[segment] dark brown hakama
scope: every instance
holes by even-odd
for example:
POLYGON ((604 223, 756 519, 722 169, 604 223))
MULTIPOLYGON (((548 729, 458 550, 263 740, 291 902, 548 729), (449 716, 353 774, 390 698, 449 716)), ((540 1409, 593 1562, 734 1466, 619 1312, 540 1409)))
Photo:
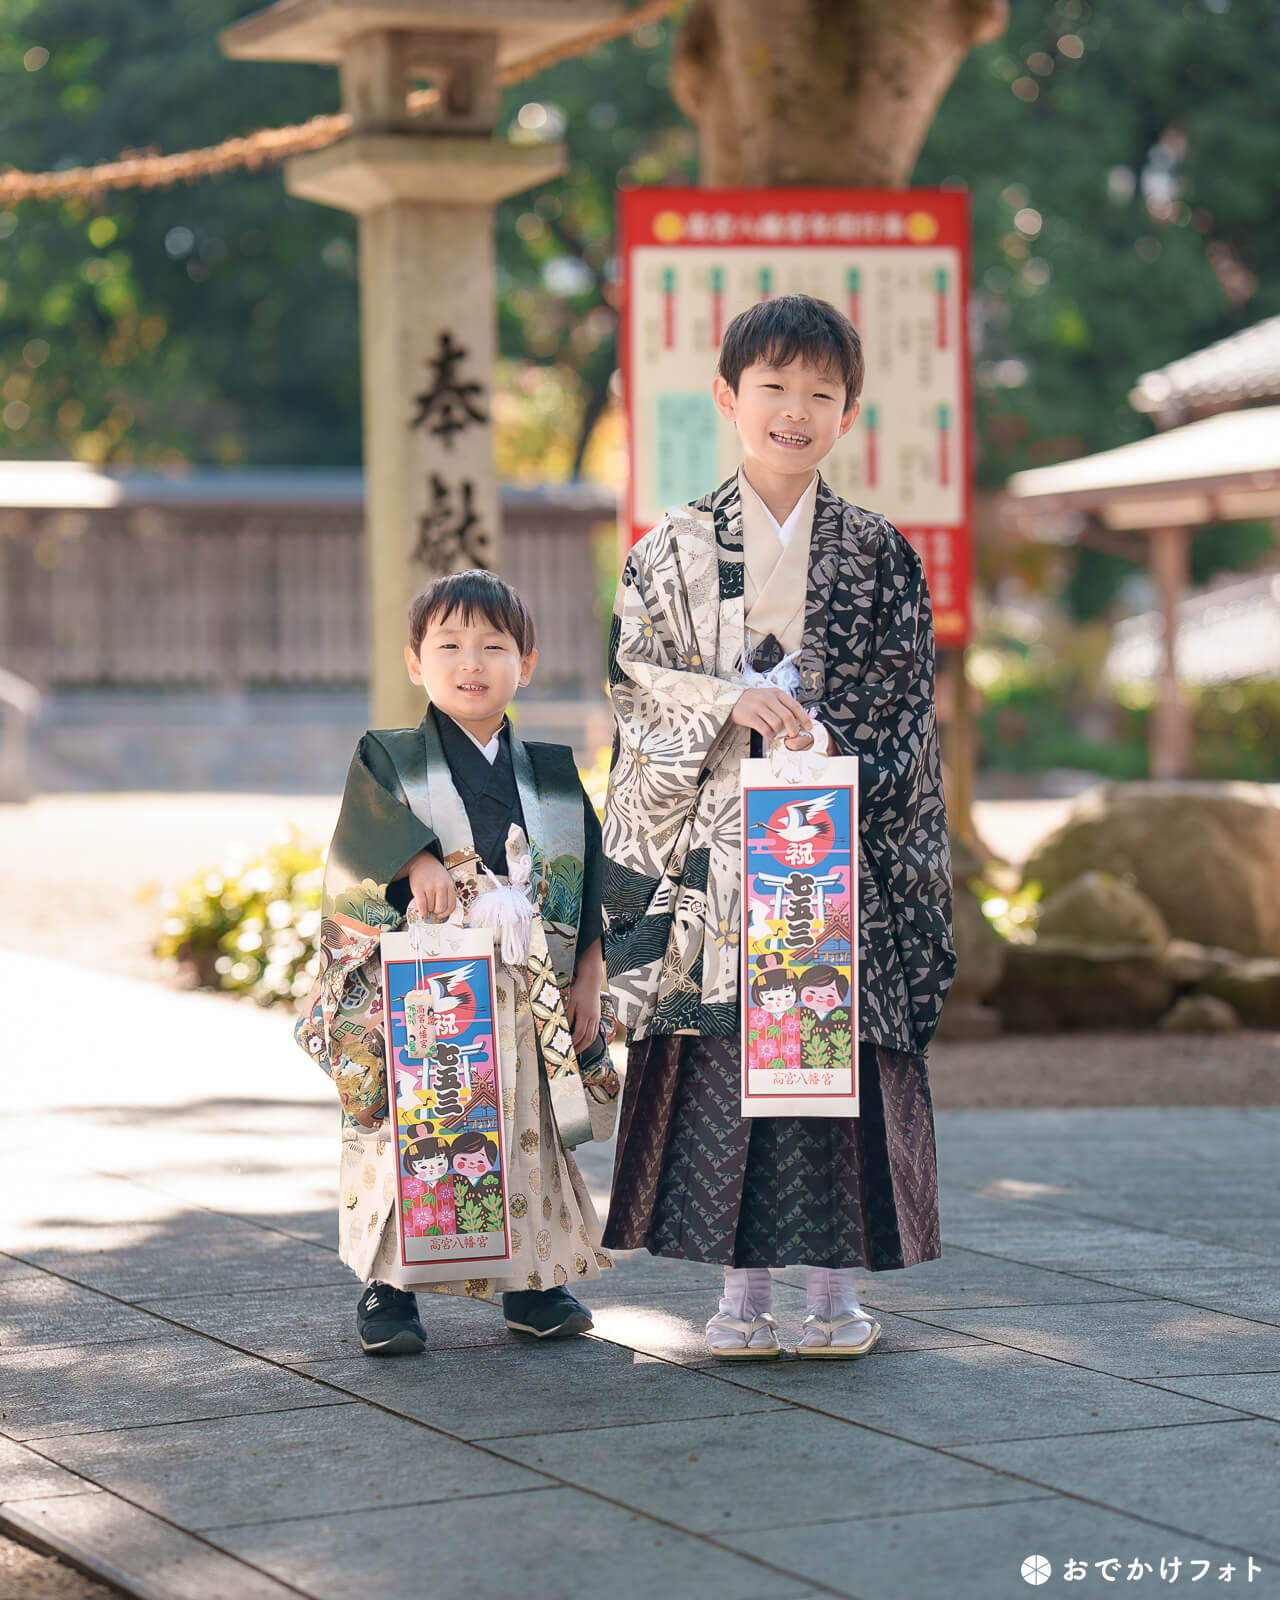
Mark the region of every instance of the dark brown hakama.
POLYGON ((631 1044, 621 1109, 610 1210, 603 1241, 609 1248, 646 1248, 654 1254, 734 1266, 811 1265, 889 1270, 941 1256, 933 1111, 924 1060, 863 1042, 859 1057, 862 1112, 859 1118, 743 1118, 740 1114, 740 1044, 737 1037, 659 1035, 631 1044))

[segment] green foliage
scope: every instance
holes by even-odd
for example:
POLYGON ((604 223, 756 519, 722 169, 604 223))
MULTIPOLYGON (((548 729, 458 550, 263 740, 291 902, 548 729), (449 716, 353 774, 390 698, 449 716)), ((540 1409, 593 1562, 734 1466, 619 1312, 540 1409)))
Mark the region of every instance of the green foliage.
MULTIPOLYGON (((1075 547, 1074 563, 1060 597, 1068 614, 1080 623, 1106 618, 1128 579, 1143 570, 1139 564, 1117 554, 1082 544, 1075 547)), ((1202 585, 1221 572, 1244 571, 1258 566, 1270 553, 1276 543, 1270 527, 1262 521, 1208 525, 1196 531, 1190 543, 1190 577, 1193 585, 1202 585)))
MULTIPOLYGON (((1028 773, 1063 768, 1093 772, 1118 782, 1148 777, 1149 693, 1106 692, 1061 658, 1019 667, 1009 665, 1000 677, 984 685, 985 704, 979 716, 980 764, 988 770, 1028 773)), ((1280 681, 1245 680, 1187 689, 1192 717, 1192 764, 1195 777, 1217 780, 1280 781, 1280 681)))
MULTIPOLYGON (((342 464, 360 461, 360 412, 354 218, 287 196, 278 168, 164 189, 112 191, 97 201, 28 201, 0 215, 6 294, 0 306, 0 382, 27 412, 4 410, 0 439, 7 455, 162 465, 191 461, 342 464)), ((178 151, 337 109, 337 75, 331 69, 228 61, 218 51, 217 32, 249 8, 240 0, 143 0, 134 5, 100 7, 82 0, 0 7, 0 134, 7 164, 38 170, 107 161, 128 150, 178 151)))
POLYGON ((967 886, 978 896, 983 914, 991 926, 1002 938, 1014 942, 1029 942, 1033 937, 1043 887, 1037 882, 1032 882, 1017 888, 995 883, 982 878, 972 878, 967 886))
POLYGON ((1190 555, 1190 574, 1193 585, 1202 585, 1221 571, 1244 571, 1259 565, 1272 551, 1275 541, 1271 528, 1264 522, 1238 522, 1207 526, 1198 530, 1192 537, 1190 555))
POLYGON ((1246 680, 1201 688, 1193 697, 1193 761, 1196 776, 1206 779, 1231 779, 1270 782, 1280 781, 1280 682, 1273 680, 1246 680))
POLYGON ((1077 545, 1072 570, 1062 591, 1061 601, 1068 614, 1076 621, 1087 622, 1104 618, 1116 601, 1125 582, 1141 570, 1136 563, 1116 554, 1086 545, 1077 545))
POLYGON ((580 59, 569 60, 505 93, 502 125, 515 139, 557 138, 567 146, 569 165, 566 177, 509 199, 498 209, 499 337, 502 354, 553 365, 573 375, 580 397, 569 472, 579 475, 590 434, 605 412, 618 359, 616 331, 618 302, 615 223, 618 186, 696 181, 696 140, 671 101, 666 85, 674 23, 669 21, 641 28, 632 38, 615 41, 580 59))
MULTIPOLYGON (((185 462, 354 465, 362 459, 355 218, 287 195, 279 167, 165 189, 110 192, 97 201, 28 201, 0 215, 0 443, 9 456, 168 466, 185 462)), ((563 113, 571 164, 567 178, 509 201, 498 215, 500 346, 506 355, 554 366, 559 380, 524 404, 535 414, 505 471, 515 478, 531 463, 565 477, 580 466, 616 364, 612 275, 614 186, 621 172, 645 181, 690 174, 693 142, 665 92, 669 24, 556 68, 506 95, 500 128, 530 139, 554 134, 563 113), (548 443, 540 399, 553 400, 561 433, 548 443), (541 126, 521 127, 520 112, 545 105, 549 114, 541 126)), ((217 46, 217 32, 253 7, 244 0, 148 0, 104 9, 79 0, 0 5, 0 135, 6 164, 35 171, 107 161, 128 150, 180 151, 338 109, 338 77, 332 68, 225 60, 217 46)))
MULTIPOLYGON (((1120 443, 1149 431, 1126 397, 1138 374, 1280 309, 1280 209, 1273 204, 1280 151, 1273 82, 1280 19, 1272 0, 1134 0, 1108 8, 1079 0, 1013 0, 1007 37, 971 53, 943 103, 912 179, 922 185, 958 179, 973 189, 980 340, 976 352, 979 481, 993 486, 1019 467, 1120 443)), ((361 458, 354 219, 288 196, 278 168, 168 189, 105 194, 99 202, 28 202, 0 216, 0 444, 11 458, 76 455, 88 460, 354 464, 361 458)), ((567 176, 504 203, 497 219, 500 350, 508 360, 554 368, 555 381, 532 389, 507 471, 575 472, 606 409, 617 356, 614 209, 618 183, 686 182, 696 176, 696 144, 665 88, 675 19, 531 78, 504 95, 501 130, 527 139, 562 137, 570 150, 567 176)), ((182 150, 337 108, 337 74, 330 68, 224 60, 215 37, 251 0, 145 0, 109 8, 73 0, 10 0, 0 8, 0 133, 7 163, 35 170, 110 160, 126 149, 182 150)))
POLYGON ((484 1231, 486 1227, 485 1211, 479 1196, 469 1185, 459 1184, 455 1192, 456 1212, 456 1224, 459 1231, 471 1233, 484 1231))
POLYGON ((1130 707, 1108 692, 1100 681, 1109 639, 1105 628, 1069 628, 1062 622, 1053 635, 1025 639, 988 629, 970 655, 969 680, 983 691, 983 708, 977 719, 980 764, 995 771, 1032 772, 1061 767, 1091 771, 1119 780, 1146 776, 1145 706, 1130 707))
POLYGON ((154 947, 158 956, 193 975, 198 984, 249 996, 262 1005, 298 1000, 309 990, 317 970, 316 940, 320 921, 322 862, 321 854, 294 834, 252 862, 229 862, 220 869, 198 874, 165 897, 165 916, 154 947))
MULTIPOLYGON (((289 837, 250 862, 230 860, 218 868, 200 872, 163 897, 164 918, 152 948, 165 963, 190 975, 199 986, 248 995, 262 1005, 294 1001, 305 995, 315 979, 322 896, 323 854, 291 830, 289 837)), ((605 749, 596 765, 596 778, 581 774, 590 787, 598 787, 602 803, 608 753, 605 749)), ((581 894, 581 865, 568 875, 574 880, 565 891, 581 894)), ((553 872, 564 877, 566 857, 553 864, 553 872)))
POLYGON ((1271 0, 1131 0, 1107 7, 1085 0, 1013 0, 1006 37, 970 53, 939 111, 912 180, 918 184, 958 179, 973 189, 975 285, 981 329, 976 368, 980 483, 995 486, 1019 468, 1113 446, 1147 434, 1151 427, 1127 402, 1136 377, 1280 309, 1280 210, 1275 205, 1275 174, 1280 168, 1280 126, 1274 116, 1273 60, 1280 41, 1280 14, 1271 0))
POLYGON ((1060 769, 1085 770, 1116 781, 1147 777, 1146 710, 1129 708, 1113 700, 1085 698, 1075 675, 1049 670, 989 693, 978 720, 981 765, 989 769, 1021 773, 1060 769))

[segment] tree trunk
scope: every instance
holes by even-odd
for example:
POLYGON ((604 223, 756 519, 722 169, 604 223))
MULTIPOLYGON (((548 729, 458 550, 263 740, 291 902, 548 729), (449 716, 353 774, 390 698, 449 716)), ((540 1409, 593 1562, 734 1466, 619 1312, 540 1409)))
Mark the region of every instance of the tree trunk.
POLYGON ((696 0, 675 44, 670 80, 673 97, 701 135, 700 177, 705 186, 824 184, 873 187, 906 186, 941 99, 970 48, 1001 36, 1008 22, 1008 0, 696 0))

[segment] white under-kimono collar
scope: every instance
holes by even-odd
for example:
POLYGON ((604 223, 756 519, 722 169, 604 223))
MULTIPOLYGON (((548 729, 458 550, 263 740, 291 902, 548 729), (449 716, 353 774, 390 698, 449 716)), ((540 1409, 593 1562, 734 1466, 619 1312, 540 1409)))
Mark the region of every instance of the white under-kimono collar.
POLYGON ((780 524, 768 506, 746 478, 745 468, 739 468, 738 479, 740 494, 745 516, 766 519, 783 549, 787 547, 796 528, 813 520, 819 474, 816 469, 808 485, 785 520, 780 524))
POLYGON ((740 469, 738 475, 741 497, 744 556, 744 622, 752 648, 772 632, 786 653, 797 651, 802 644, 812 526, 818 486, 818 473, 781 527, 740 469))

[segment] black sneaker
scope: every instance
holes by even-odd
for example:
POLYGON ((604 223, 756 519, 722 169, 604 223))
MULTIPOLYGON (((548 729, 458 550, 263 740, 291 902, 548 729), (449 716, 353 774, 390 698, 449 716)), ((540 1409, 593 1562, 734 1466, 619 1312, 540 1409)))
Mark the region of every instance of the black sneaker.
POLYGON ((417 1313, 416 1296, 381 1282, 373 1282, 366 1287, 358 1303, 356 1314, 357 1331, 363 1352, 371 1356, 385 1356, 419 1354, 426 1348, 425 1333, 417 1313))
POLYGON ((591 1312, 563 1286, 543 1291, 528 1290, 504 1293, 502 1299, 504 1320, 510 1330, 540 1338, 564 1338, 583 1334, 593 1327, 591 1312))

